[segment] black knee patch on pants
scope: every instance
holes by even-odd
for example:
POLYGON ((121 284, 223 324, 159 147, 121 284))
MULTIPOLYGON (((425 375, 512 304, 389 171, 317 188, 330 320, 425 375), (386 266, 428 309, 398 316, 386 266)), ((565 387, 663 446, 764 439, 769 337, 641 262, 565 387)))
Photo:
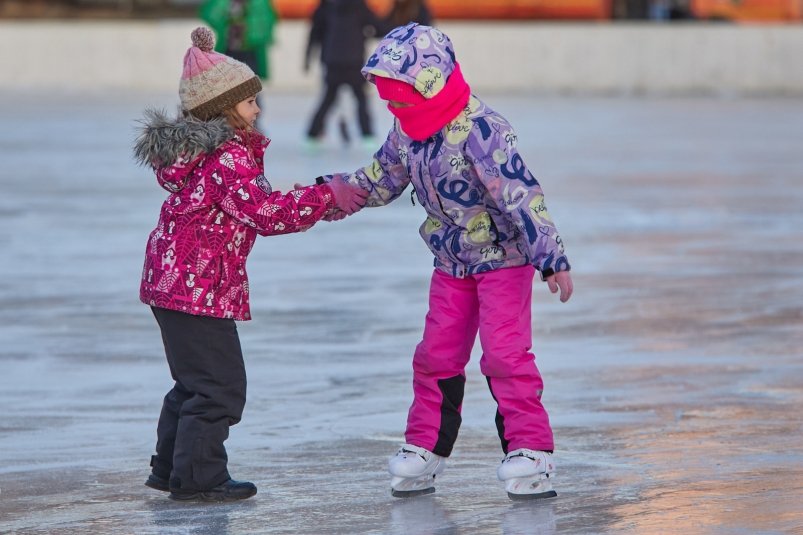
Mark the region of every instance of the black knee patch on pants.
POLYGON ((461 374, 447 379, 442 379, 438 381, 438 386, 443 396, 441 407, 441 422, 438 434, 438 440, 433 450, 433 453, 447 458, 451 453, 457 437, 462 418, 458 409, 462 403, 466 379, 461 374))
MULTIPOLYGON (((509 441, 505 437, 505 430, 504 419, 498 409, 497 409, 495 418, 495 422, 503 451, 506 455, 508 453, 509 441)), ((492 386, 490 377, 486 377, 489 389, 494 400, 498 405, 498 400, 494 394, 492 386)))

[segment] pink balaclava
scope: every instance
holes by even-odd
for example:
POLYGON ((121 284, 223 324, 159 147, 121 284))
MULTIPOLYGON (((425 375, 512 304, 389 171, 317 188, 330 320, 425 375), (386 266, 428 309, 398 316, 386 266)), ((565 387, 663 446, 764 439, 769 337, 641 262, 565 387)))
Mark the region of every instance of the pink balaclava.
POLYGON ((422 95, 411 85, 402 81, 383 77, 376 77, 375 82, 380 98, 387 101, 396 101, 411 105, 415 105, 425 102, 426 98, 422 95))
POLYGON ((395 107, 388 105, 389 111, 399 120, 402 130, 416 141, 423 141, 435 134, 458 116, 467 104, 470 97, 470 89, 462 75, 459 64, 455 63, 455 67, 443 88, 434 97, 427 99, 411 85, 405 82, 377 75, 374 80, 380 97, 384 100, 391 100, 408 104, 409 107, 395 107))

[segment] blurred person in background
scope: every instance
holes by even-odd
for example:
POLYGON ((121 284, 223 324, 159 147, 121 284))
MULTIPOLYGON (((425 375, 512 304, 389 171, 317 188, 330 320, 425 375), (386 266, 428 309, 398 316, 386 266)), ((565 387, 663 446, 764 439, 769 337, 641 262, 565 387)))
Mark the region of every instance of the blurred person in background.
MULTIPOLYGON (((365 90, 366 82, 360 72, 365 60, 365 44, 367 39, 374 36, 382 23, 366 4, 364 0, 322 0, 312 15, 311 25, 304 60, 304 71, 309 72, 312 57, 317 49, 320 48, 320 60, 324 70, 324 93, 311 119, 307 132, 307 140, 309 148, 317 148, 324 135, 327 117, 336 100, 339 89, 343 86, 348 87, 352 92, 356 101, 358 126, 365 145, 374 145, 373 127, 365 90)), ((344 120, 339 125, 344 142, 349 142, 348 128, 344 120)))
POLYGON ((269 47, 274 43, 274 29, 278 18, 271 0, 206 0, 200 7, 199 16, 216 32, 216 51, 229 56, 247 65, 263 80, 270 80, 269 47))
POLYGON ((431 13, 424 0, 395 0, 390 11, 383 20, 383 27, 378 33, 383 35, 395 28, 399 26, 403 26, 411 22, 415 22, 422 25, 432 26, 434 22, 431 13))
POLYGON ((641 20, 657 20, 661 21, 670 20, 686 20, 694 18, 690 0, 613 0, 612 9, 613 18, 618 19, 641 20))

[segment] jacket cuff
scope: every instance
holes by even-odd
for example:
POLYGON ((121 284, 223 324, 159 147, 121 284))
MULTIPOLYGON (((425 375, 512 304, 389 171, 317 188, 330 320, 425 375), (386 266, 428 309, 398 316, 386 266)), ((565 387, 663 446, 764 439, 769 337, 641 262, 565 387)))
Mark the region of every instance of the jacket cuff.
POLYGON ((551 268, 542 269, 537 267, 536 269, 538 270, 542 281, 546 281, 546 278, 551 276, 558 272, 567 272, 571 270, 571 267, 567 261, 564 256, 564 261, 559 263, 557 270, 551 268))
POLYGON ((318 179, 316 179, 317 186, 316 186, 325 204, 327 213, 335 209, 336 206, 335 201, 335 196, 332 188, 326 182, 318 183, 318 179))
POLYGON ((541 281, 546 281, 547 278, 555 274, 555 271, 551 268, 546 268, 548 269, 539 270, 541 281))

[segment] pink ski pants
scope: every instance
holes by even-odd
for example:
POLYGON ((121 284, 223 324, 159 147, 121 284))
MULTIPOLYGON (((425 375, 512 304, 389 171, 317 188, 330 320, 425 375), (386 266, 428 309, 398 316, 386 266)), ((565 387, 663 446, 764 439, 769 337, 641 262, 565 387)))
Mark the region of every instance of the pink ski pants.
POLYGON ((497 405, 496 424, 504 453, 520 448, 539 450, 553 450, 553 437, 547 413, 540 400, 543 389, 543 382, 532 355, 531 310, 532 285, 535 269, 529 265, 486 272, 459 279, 435 269, 431 282, 429 307, 422 341, 417 346, 413 361, 414 399, 409 411, 405 436, 407 442, 427 449, 441 456, 449 456, 458 434, 465 381, 465 370, 478 331, 483 352, 480 367, 497 405))

